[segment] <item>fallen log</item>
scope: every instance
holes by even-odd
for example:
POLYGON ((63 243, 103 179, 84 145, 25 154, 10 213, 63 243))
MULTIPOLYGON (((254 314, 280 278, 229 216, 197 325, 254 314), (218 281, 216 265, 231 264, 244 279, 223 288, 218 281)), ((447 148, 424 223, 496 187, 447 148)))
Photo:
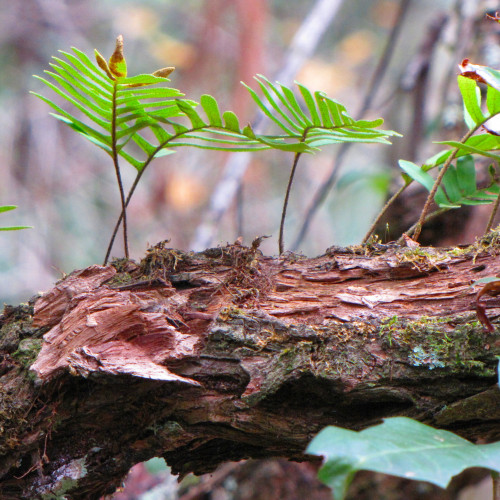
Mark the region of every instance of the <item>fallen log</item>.
MULTIPOLYGON (((303 452, 311 438, 327 424, 360 429, 390 416, 403 415, 452 431, 474 441, 488 442, 500 440, 500 399, 496 371, 499 338, 486 330, 476 317, 475 280, 500 274, 499 235, 495 233, 470 247, 443 249, 386 245, 329 249, 317 259, 291 254, 276 258, 261 255, 257 239, 250 248, 237 244, 194 253, 167 248, 165 241, 150 249, 141 263, 119 260, 108 266, 93 266, 70 274, 49 291, 18 307, 7 306, 0 320, 0 497, 7 499, 64 497, 74 499, 87 499, 114 492, 132 465, 158 455, 165 458, 174 473, 205 473, 225 462, 250 458, 283 457, 298 461, 314 459, 303 452)), ((488 296, 481 304, 493 325, 500 311, 499 300, 488 296)))

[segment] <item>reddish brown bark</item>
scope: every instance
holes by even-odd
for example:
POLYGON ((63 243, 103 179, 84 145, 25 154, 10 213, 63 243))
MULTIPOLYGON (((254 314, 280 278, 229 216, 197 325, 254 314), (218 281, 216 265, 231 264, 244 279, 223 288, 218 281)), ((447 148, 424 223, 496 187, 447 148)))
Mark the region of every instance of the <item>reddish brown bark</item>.
MULTIPOLYGON (((328 423, 358 429, 392 415, 405 415, 452 430, 472 440, 499 440, 500 398, 495 371, 500 346, 495 335, 487 334, 476 318, 474 280, 500 273, 498 234, 488 240, 467 249, 448 249, 384 247, 333 249, 315 260, 292 255, 280 259, 262 256, 256 247, 233 245, 196 254, 176 251, 158 244, 139 265, 125 261, 75 272, 33 302, 33 307, 7 308, 2 318, 0 427, 4 430, 0 445, 0 493, 3 498, 37 498, 45 494, 64 494, 69 498, 94 498, 114 490, 133 463, 163 455, 175 473, 208 472, 224 461, 279 456, 295 460, 311 459, 303 453, 312 436, 328 423)), ((483 301, 489 318, 495 323, 499 302, 495 297, 483 301)))

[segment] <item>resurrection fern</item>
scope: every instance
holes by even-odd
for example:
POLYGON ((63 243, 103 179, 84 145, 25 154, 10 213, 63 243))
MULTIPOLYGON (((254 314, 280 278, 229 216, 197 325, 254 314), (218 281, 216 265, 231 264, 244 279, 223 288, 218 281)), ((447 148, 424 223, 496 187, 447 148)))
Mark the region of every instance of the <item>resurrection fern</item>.
POLYGON ((283 250, 283 228, 287 204, 295 170, 301 154, 317 152, 321 146, 346 142, 380 143, 387 144, 390 136, 399 135, 394 132, 375 129, 384 123, 381 119, 373 121, 355 120, 348 115, 344 106, 320 92, 313 93, 304 86, 297 84, 305 104, 299 103, 292 89, 280 84, 273 84, 260 74, 256 79, 263 95, 262 99, 253 89, 245 85, 258 107, 279 127, 276 135, 256 134, 250 125, 241 126, 237 117, 231 110, 221 113, 216 99, 209 95, 200 96, 201 112, 197 111, 199 103, 183 98, 181 91, 165 86, 173 67, 164 68, 153 73, 127 77, 127 66, 123 52, 123 38, 118 36, 114 53, 107 62, 99 52, 95 50, 96 64, 86 55, 77 49, 61 53, 63 57, 55 57, 51 66, 53 70, 44 72, 52 79, 36 77, 80 112, 80 118, 46 97, 36 94, 56 111, 54 116, 100 147, 112 158, 121 198, 121 212, 110 241, 105 259, 106 264, 119 226, 123 221, 125 257, 128 257, 126 209, 142 175, 153 159, 173 153, 175 147, 191 146, 203 149, 235 152, 274 149, 294 153, 294 161, 286 194, 280 229, 280 254, 283 250), (126 196, 121 177, 119 159, 124 159, 136 169, 136 177, 126 196), (138 147, 143 157, 137 156, 138 147))
POLYGON ((295 140, 297 144, 303 146, 304 150, 296 150, 284 200, 279 235, 279 254, 284 252, 284 224, 291 187, 300 156, 304 152, 312 152, 321 146, 346 142, 378 143, 390 144, 388 137, 400 135, 395 132, 375 129, 384 123, 382 118, 373 121, 355 120, 347 114, 346 108, 338 102, 328 97, 322 92, 318 91, 313 94, 304 85, 297 85, 305 103, 305 109, 299 105, 292 90, 281 84, 274 85, 261 74, 256 79, 267 102, 263 102, 254 90, 245 85, 252 97, 264 114, 270 118, 288 137, 295 140))
POLYGON ((125 256, 128 257, 125 195, 120 172, 119 157, 123 158, 135 167, 140 174, 152 156, 157 156, 161 148, 159 142, 155 146, 139 133, 148 127, 159 138, 158 118, 180 114, 174 98, 184 95, 177 90, 169 88, 150 88, 151 85, 168 82, 167 77, 175 68, 164 68, 150 75, 143 75, 127 78, 127 67, 123 52, 123 38, 119 36, 116 42, 116 48, 108 63, 96 49, 95 56, 100 69, 82 52, 74 48, 73 53, 61 52, 65 59, 54 57, 53 70, 44 72, 55 80, 55 84, 43 78, 36 77, 71 104, 88 119, 86 123, 64 109, 54 102, 39 94, 35 94, 50 105, 57 113, 52 115, 65 123, 109 154, 112 158, 120 193, 124 231, 124 244, 125 256), (125 148, 131 140, 145 153, 145 158, 140 160, 125 148))

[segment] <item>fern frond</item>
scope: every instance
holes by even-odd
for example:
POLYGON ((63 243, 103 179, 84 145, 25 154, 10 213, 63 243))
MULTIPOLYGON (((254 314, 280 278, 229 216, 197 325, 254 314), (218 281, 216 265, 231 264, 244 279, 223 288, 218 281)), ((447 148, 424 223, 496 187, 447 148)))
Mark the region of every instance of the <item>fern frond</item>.
POLYGON ((151 87, 152 85, 168 83, 168 78, 151 74, 138 75, 131 77, 117 77, 113 80, 95 63, 85 54, 74 47, 71 52, 61 52, 61 57, 54 57, 51 65, 52 71, 46 71, 47 78, 35 77, 79 111, 83 117, 78 117, 52 100, 37 93, 33 93, 50 105, 56 112, 56 117, 111 155, 113 147, 112 138, 119 142, 115 145, 117 153, 139 170, 143 167, 149 156, 157 150, 161 143, 166 141, 172 135, 165 132, 155 145, 141 134, 146 129, 158 128, 158 121, 182 115, 175 100, 183 95, 179 90, 167 87, 151 87), (142 159, 136 157, 134 152, 124 150, 131 140, 146 154, 142 159), (114 135, 112 126, 116 127, 114 135))
MULTIPOLYGON (((302 152, 312 152, 321 146, 344 142, 356 142, 389 144, 389 136, 400 136, 396 132, 376 129, 383 124, 383 120, 379 119, 371 121, 361 120, 356 121, 348 114, 345 107, 322 92, 317 91, 313 93, 304 85, 296 83, 305 104, 300 104, 291 88, 281 84, 273 84, 261 74, 255 77, 264 98, 259 97, 255 90, 243 83, 256 103, 265 115, 273 121, 284 133, 280 136, 282 140, 301 142, 307 145, 302 152)), ((257 135, 258 140, 266 141, 265 136, 257 135)))

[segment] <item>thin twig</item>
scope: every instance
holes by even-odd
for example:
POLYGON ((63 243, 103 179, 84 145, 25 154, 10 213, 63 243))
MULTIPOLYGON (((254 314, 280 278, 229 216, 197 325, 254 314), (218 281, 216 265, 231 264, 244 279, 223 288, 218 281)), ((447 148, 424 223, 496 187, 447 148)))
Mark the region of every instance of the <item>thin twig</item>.
POLYGON ((382 219, 387 211, 394 202, 402 193, 409 185, 411 183, 405 183, 387 202, 374 221, 370 227, 368 231, 362 241, 362 245, 366 243, 382 219))
MULTIPOLYGON (((415 230, 413 234, 413 239, 417 241, 431 204, 446 172, 460 149, 460 147, 456 147, 452 152, 445 162, 435 181, 433 186, 426 200, 418 221, 415 226, 415 230)), ((470 129, 460 141, 461 144, 465 143, 480 127, 482 123, 470 129)))
MULTIPOLYGON (((370 81, 361 106, 357 114, 358 117, 364 115, 371 106, 375 97, 387 68, 396 44, 395 44, 412 0, 401 0, 398 14, 388 38, 385 47, 370 81)), ((352 144, 346 143, 340 147, 334 160, 334 165, 328 177, 318 189, 315 194, 307 210, 301 227, 292 246, 292 250, 296 250, 303 240, 317 211, 324 201, 337 179, 337 176, 346 154, 352 144)))
POLYGON ((280 223, 279 238, 279 255, 283 254, 284 250, 284 226, 288 202, 291 188, 298 163, 301 153, 297 152, 295 155, 287 187, 283 206, 282 210, 282 214, 280 223))

